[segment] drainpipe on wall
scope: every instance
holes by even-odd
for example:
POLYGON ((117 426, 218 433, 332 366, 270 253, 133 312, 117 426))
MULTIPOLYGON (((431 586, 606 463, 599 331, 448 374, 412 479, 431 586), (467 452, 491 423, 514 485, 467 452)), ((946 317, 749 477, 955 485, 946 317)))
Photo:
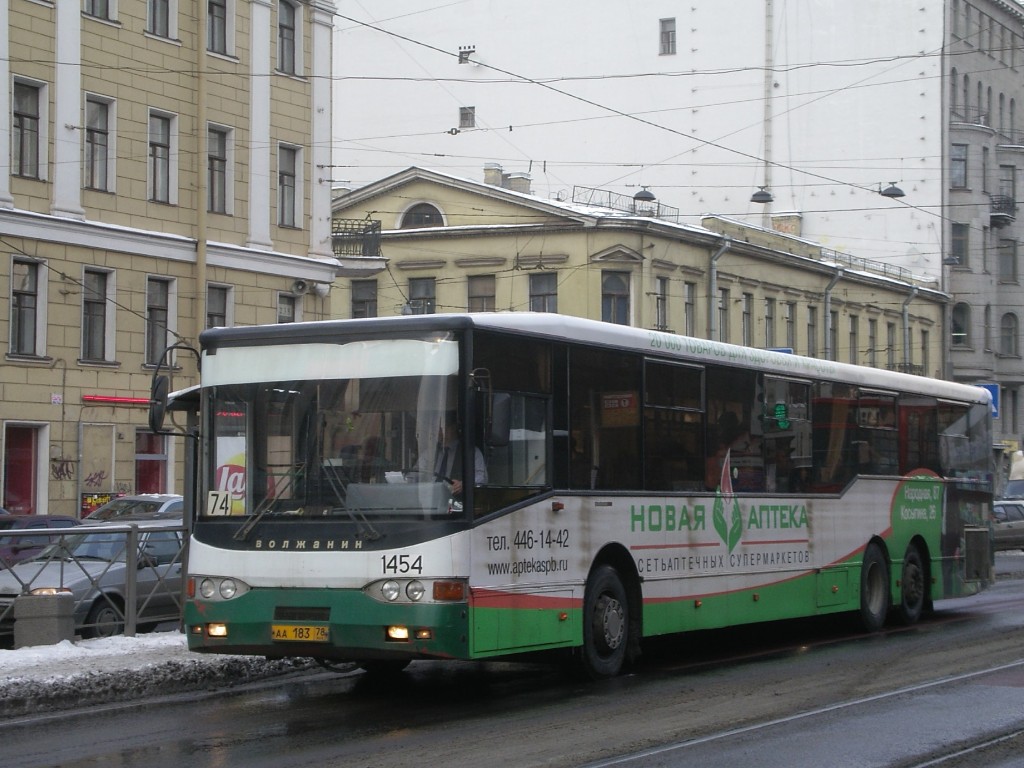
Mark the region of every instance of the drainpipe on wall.
POLYGON ((912 287, 909 295, 903 303, 902 308, 903 331, 904 341, 903 360, 905 372, 911 372, 911 348, 909 310, 909 306, 911 302, 916 296, 918 292, 918 287, 912 287))
POLYGON ((832 349, 832 321, 831 304, 832 292, 836 284, 842 279, 844 272, 843 268, 837 268, 836 272, 824 292, 825 336, 825 341, 824 345, 825 353, 825 359, 832 360, 836 359, 834 356, 835 350, 832 349))
POLYGON ((717 260, 731 248, 731 236, 724 235, 720 246, 710 259, 709 272, 708 329, 707 339, 720 341, 717 325, 717 315, 716 304, 718 300, 717 277, 717 260))

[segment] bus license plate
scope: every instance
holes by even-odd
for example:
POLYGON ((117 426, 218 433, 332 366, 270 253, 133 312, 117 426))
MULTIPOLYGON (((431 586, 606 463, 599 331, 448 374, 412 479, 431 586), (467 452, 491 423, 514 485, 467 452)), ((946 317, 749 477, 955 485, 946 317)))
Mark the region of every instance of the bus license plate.
POLYGON ((323 626, 301 625, 272 625, 272 641, 308 642, 319 642, 324 643, 329 642, 329 627, 323 626))

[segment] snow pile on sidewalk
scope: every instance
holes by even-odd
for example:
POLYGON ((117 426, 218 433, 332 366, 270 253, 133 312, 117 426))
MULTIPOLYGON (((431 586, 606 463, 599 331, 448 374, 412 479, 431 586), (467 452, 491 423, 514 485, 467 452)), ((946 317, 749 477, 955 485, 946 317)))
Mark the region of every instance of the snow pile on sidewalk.
POLYGON ((256 657, 193 654, 188 651, 184 635, 173 630, 130 637, 116 637, 0 651, 0 718, 86 705, 91 706, 161 694, 222 688, 305 669, 312 665, 306 660, 268 660, 256 657))

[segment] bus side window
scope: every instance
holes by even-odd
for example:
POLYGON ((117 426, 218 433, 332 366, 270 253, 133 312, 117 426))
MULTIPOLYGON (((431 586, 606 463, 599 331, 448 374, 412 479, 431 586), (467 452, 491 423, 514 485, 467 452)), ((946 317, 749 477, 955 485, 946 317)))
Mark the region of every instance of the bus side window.
POLYGON ((707 406, 706 411, 707 434, 705 472, 705 488, 712 491, 719 486, 725 457, 729 457, 733 490, 741 492, 760 492, 765 490, 765 466, 762 442, 762 426, 760 422, 760 406, 755 407, 758 401, 757 376, 754 372, 735 368, 718 368, 709 366, 706 371, 707 406), (757 413, 756 424, 751 418, 757 413))

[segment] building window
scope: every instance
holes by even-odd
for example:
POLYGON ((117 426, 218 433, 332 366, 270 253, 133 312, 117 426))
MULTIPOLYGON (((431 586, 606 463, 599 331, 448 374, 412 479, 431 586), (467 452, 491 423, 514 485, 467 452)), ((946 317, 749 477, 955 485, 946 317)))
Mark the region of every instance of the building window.
POLYGON ((228 173, 229 163, 229 147, 230 131, 224 128, 211 126, 208 130, 208 211, 215 213, 229 214, 229 199, 228 191, 230 178, 228 173))
POLYGON ((409 278, 409 303, 412 314, 434 314, 436 310, 436 283, 434 278, 409 278))
POLYGON ((1010 239, 1001 239, 999 243, 999 282, 1004 283, 1016 283, 1018 279, 1017 254, 1017 241, 1010 239))
POLYGON ((107 339, 108 335, 108 291, 111 283, 110 273, 90 270, 84 272, 83 297, 82 340, 82 359, 92 361, 105 361, 108 357, 107 339))
POLYGON ((717 340, 728 343, 730 340, 730 326, 729 319, 730 291, 726 288, 721 288, 717 298, 718 302, 716 310, 717 312, 718 336, 717 340))
POLYGON ((607 271, 602 271, 602 321, 625 325, 630 325, 630 276, 629 272, 607 271))
POLYGON ((172 0, 148 0, 148 13, 146 31, 153 35, 161 37, 168 38, 172 36, 172 15, 174 9, 172 7, 172 0))
POLYGON ((676 54, 676 22, 675 18, 666 18, 659 21, 659 51, 660 55, 672 55, 676 54))
POLYGON ((957 266, 966 267, 969 265, 968 259, 969 239, 969 225, 961 223, 952 223, 951 228, 951 249, 950 254, 953 264, 957 266))
POLYGON ((85 0, 84 14, 96 18, 107 20, 112 20, 112 6, 111 0, 85 0))
POLYGON ((207 42, 208 50, 212 52, 226 55, 228 51, 228 0, 208 0, 207 33, 207 42))
POLYGON ((1012 165, 1000 165, 999 171, 1000 175, 999 182, 999 195, 1000 195, 1012 201, 1016 201, 1016 186, 1015 182, 1016 172, 1016 167, 1012 165))
POLYGON ((887 323, 887 367, 890 371, 895 369, 896 341, 896 325, 893 323, 887 323))
POLYGON ((483 275, 481 276, 469 276, 468 281, 468 312, 494 312, 496 297, 495 275, 483 275))
POLYGON ((950 170, 950 180, 951 188, 958 189, 966 189, 968 186, 968 146, 963 144, 953 144, 951 150, 950 161, 951 165, 950 170))
POLYGON ((297 227, 298 217, 297 178, 299 148, 283 146, 279 147, 278 189, 278 225, 289 227, 297 227))
POLYGON ((10 325, 11 329, 10 350, 12 354, 34 356, 39 354, 38 331, 40 327, 39 264, 34 262, 15 259, 12 265, 11 279, 12 283, 11 312, 10 325))
POLYGON ((171 318, 170 314, 171 282, 165 279, 149 278, 147 282, 146 327, 146 342, 145 363, 151 365, 158 365, 168 344, 171 318))
POLYGON ((298 14, 296 6, 286 0, 280 0, 278 7, 278 70, 287 74, 297 74, 297 28, 298 14))
POLYGON ((206 328, 230 326, 229 316, 231 288, 227 286, 207 286, 206 328))
POLYGON ((530 311, 538 312, 557 313, 557 273, 549 272, 530 274, 529 279, 529 305, 530 311))
POLYGON ((753 294, 748 293, 744 293, 742 299, 741 337, 741 343, 745 346, 753 346, 753 308, 754 298, 753 294))
POLYGON ((859 364, 859 317, 856 315, 850 315, 849 338, 849 362, 852 364, 859 364))
POLYGON ((1019 355, 1018 330, 1018 319, 1016 315, 1012 313, 1006 313, 1001 317, 1000 340, 1000 354, 1004 356, 1011 356, 1015 357, 1019 355))
POLYGON ((165 436, 142 429, 137 429, 135 437, 135 493, 164 493, 167 489, 167 473, 168 459, 165 436))
POLYGON ((868 364, 873 367, 877 367, 878 320, 874 319, 868 319, 868 364))
POLYGON ((669 331, 669 304, 668 300, 670 281, 668 277, 660 276, 656 278, 655 303, 655 329, 661 331, 669 331))
POLYGON ((766 298, 764 306, 765 334, 765 347, 770 349, 775 347, 776 332, 775 328, 776 320, 776 298, 766 298))
POLYGON ((968 304, 961 302, 954 305, 951 314, 951 343, 955 346, 964 346, 969 344, 970 320, 970 309, 968 304))
POLYGON ((475 107, 459 107, 459 123, 458 127, 461 129, 475 128, 475 107))
POLYGON ((928 330, 922 329, 920 332, 921 358, 921 367, 922 375, 929 376, 930 362, 930 339, 928 330))
POLYGON ((175 119, 167 115, 151 114, 149 120, 149 200, 157 202, 168 203, 172 202, 172 127, 175 119))
POLYGON ((112 155, 110 144, 110 123, 111 103, 90 96, 86 101, 85 152, 85 188, 103 191, 110 191, 110 180, 112 175, 110 170, 112 155))
POLYGON ((811 306, 807 308, 807 356, 812 357, 816 357, 818 353, 817 348, 817 340, 818 314, 817 307, 811 306))
POLYGON ((352 280, 351 318, 372 318, 377 317, 377 280, 352 280))
POLYGON ((297 321, 296 312, 297 314, 297 300, 295 296, 288 294, 278 294, 277 319, 277 323, 291 323, 297 321))
POLYGON ((41 110, 43 87, 15 81, 13 89, 12 167, 11 172, 15 175, 30 178, 40 178, 41 154, 41 110))
POLYGON ((696 283, 690 282, 684 282, 684 334, 691 336, 696 335, 696 295, 697 287, 696 283))
POLYGON ((403 229, 435 227, 443 226, 444 222, 441 212, 433 205, 426 203, 417 203, 406 210, 402 216, 399 228, 403 229))
POLYGON ((784 319, 786 339, 786 347, 792 350, 796 350, 796 335, 797 307, 795 302, 785 302, 785 315, 784 319))

